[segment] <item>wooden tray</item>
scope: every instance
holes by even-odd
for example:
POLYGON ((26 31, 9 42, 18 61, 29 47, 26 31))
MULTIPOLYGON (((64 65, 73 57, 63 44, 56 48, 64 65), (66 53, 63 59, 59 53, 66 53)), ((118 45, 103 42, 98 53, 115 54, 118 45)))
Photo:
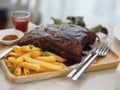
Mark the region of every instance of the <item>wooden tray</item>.
MULTIPOLYGON (((16 76, 11 73, 7 67, 4 61, 4 60, 1 61, 2 67, 9 81, 12 81, 10 82, 15 83, 27 82, 31 81, 40 80, 50 78, 56 77, 63 76, 67 75, 73 68, 77 66, 77 64, 75 65, 70 66, 65 68, 65 69, 58 71, 50 72, 40 73, 34 74, 23 76, 16 76)), ((87 72, 92 71, 105 69, 110 68, 116 67, 120 61, 119 56, 111 50, 110 51, 107 56, 103 57, 100 57, 96 58, 95 62, 93 62, 93 64, 85 71, 87 72)), ((33 29, 35 26, 36 28, 36 25, 31 23, 29 23, 30 25, 29 24, 29 29, 28 29, 29 31, 33 29)), ((0 50, 4 49, 6 46, 5 46, 0 43, 0 50)))
MULTIPOLYGON (((15 76, 10 72, 5 63, 3 59, 1 62, 1 63, 5 73, 9 81, 12 81, 10 82, 15 83, 27 82, 31 81, 40 80, 50 78, 56 77, 63 76, 67 74, 75 67, 76 67, 77 64, 75 65, 70 66, 65 68, 65 69, 57 71, 50 72, 40 73, 33 74, 24 76, 15 76)), ((93 63, 86 71, 86 72, 91 71, 100 70, 109 68, 116 67, 120 61, 119 56, 116 54, 111 50, 110 51, 107 56, 103 57, 100 57, 96 58, 95 62, 93 62, 93 63)))

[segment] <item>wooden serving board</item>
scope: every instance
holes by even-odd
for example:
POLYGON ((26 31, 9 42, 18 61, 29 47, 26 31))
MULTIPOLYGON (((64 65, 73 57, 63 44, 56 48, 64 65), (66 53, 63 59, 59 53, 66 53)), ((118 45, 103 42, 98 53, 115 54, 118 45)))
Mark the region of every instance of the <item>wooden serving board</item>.
MULTIPOLYGON (((15 83, 27 82, 31 81, 40 80, 50 78, 56 77, 63 76, 67 75, 73 68, 77 66, 77 64, 67 67, 65 69, 57 71, 50 72, 40 73, 33 74, 29 75, 21 76, 16 76, 11 73, 7 67, 3 59, 1 62, 1 63, 4 71, 9 81, 12 81, 10 82, 15 83)), ((109 68, 116 67, 120 61, 119 56, 116 54, 111 50, 110 50, 107 56, 103 57, 100 57, 96 58, 95 62, 93 62, 93 63, 86 71, 86 72, 91 71, 100 70, 109 68)))
MULTIPOLYGON (((45 79, 50 78, 56 77, 63 76, 67 75, 73 68, 77 66, 77 64, 67 67, 65 69, 57 71, 50 72, 40 73, 33 74, 24 76, 16 76, 11 73, 7 67, 3 59, 2 58, 1 64, 6 75, 9 81, 11 81, 13 83, 19 83, 32 81, 45 79)), ((111 50, 110 50, 107 56, 103 57, 100 57, 96 58, 95 63, 94 61, 92 65, 91 63, 91 65, 86 71, 86 72, 105 69, 116 67, 120 61, 120 59, 118 55, 114 52, 111 50)), ((29 31, 33 29, 33 28, 37 26, 31 23, 28 24, 30 24, 29 27, 29 31)), ((0 50, 4 49, 6 46, 5 46, 0 43, 0 50)))

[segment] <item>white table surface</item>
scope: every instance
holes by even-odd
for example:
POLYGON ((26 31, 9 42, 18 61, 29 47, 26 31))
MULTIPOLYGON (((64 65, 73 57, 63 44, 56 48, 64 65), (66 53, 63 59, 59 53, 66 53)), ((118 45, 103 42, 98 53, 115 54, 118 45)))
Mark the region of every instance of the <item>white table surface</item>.
MULTIPOLYGON (((14 84, 8 81, 2 69, 1 64, 0 66, 0 90, 114 90, 115 86, 116 72, 115 73, 116 68, 109 69, 105 70, 96 71, 83 74, 83 75, 79 80, 75 81, 72 80, 65 77, 66 76, 62 77, 54 78, 43 80, 31 82, 16 84, 14 84)), ((109 38, 113 43, 111 48, 118 54, 120 55, 120 42, 116 39, 115 38, 112 33, 110 33, 109 38)), ((107 24, 105 26, 110 30, 108 31, 112 32, 113 29, 115 25, 113 24, 107 24)))

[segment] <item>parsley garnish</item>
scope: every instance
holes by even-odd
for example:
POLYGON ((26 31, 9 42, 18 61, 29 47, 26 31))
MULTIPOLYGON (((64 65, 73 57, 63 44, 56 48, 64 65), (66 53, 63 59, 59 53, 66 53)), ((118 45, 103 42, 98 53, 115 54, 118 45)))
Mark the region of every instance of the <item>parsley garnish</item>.
POLYGON ((30 49, 33 49, 33 46, 29 44, 30 45, 28 45, 30 49))
POLYGON ((43 52, 45 53, 45 56, 49 56, 49 52, 47 51, 43 52))
POLYGON ((17 67, 18 66, 14 66, 14 67, 9 68, 10 72, 13 73, 14 73, 17 67))
POLYGON ((12 50, 12 52, 15 52, 15 50, 12 50))
POLYGON ((14 73, 16 68, 14 67, 12 67, 8 69, 11 71, 9 72, 14 73))

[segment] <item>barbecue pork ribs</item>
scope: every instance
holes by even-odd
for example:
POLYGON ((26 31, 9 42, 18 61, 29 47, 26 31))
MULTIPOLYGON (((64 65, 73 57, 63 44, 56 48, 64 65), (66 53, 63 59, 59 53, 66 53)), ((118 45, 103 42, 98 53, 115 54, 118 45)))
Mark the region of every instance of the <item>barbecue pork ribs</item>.
POLYGON ((87 29, 80 26, 68 24, 63 24, 59 25, 49 24, 50 25, 41 26, 37 27, 33 30, 25 34, 25 36, 18 41, 17 44, 20 45, 25 45, 32 44, 38 47, 42 48, 42 50, 49 51, 54 53, 66 59, 67 60, 69 61, 67 62, 77 63, 81 61, 82 53, 82 52, 86 46, 86 45, 90 45, 94 43, 96 38, 97 37, 95 33, 87 29))

